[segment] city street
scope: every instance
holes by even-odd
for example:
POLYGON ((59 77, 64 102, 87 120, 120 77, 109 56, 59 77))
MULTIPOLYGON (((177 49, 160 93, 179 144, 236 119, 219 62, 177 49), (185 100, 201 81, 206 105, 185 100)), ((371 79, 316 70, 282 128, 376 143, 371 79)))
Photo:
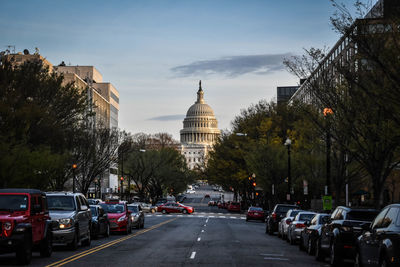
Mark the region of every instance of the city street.
MULTIPOLYGON (((101 238, 92 241, 91 247, 81 247, 76 251, 71 251, 63 247, 56 247, 51 258, 42 258, 35 251, 31 265, 36 266, 164 266, 206 265, 211 266, 259 266, 263 265, 274 266, 322 266, 327 265, 316 262, 313 257, 299 251, 298 246, 292 246, 274 236, 265 235, 265 224, 257 221, 246 222, 244 214, 229 213, 225 210, 207 206, 208 198, 204 198, 204 194, 209 194, 213 198, 221 193, 209 191, 197 191, 196 194, 190 194, 183 204, 195 206, 196 211, 191 215, 176 214, 167 214, 163 215, 159 213, 145 215, 145 228, 140 230, 134 229, 131 235, 112 234, 110 238, 101 238)), ((13 254, 0 255, 0 265, 15 265, 16 261, 13 254)))

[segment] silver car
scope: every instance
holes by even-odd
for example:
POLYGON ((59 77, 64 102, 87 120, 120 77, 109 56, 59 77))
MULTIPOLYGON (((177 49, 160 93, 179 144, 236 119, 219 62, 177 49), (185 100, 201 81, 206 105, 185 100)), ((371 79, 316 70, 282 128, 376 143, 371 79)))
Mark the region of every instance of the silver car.
POLYGON ((311 220, 316 214, 315 212, 305 211, 301 211, 303 212, 299 212, 291 223, 289 227, 287 235, 289 243, 293 246, 300 238, 301 233, 306 226, 304 221, 311 221, 311 220))
POLYGON ((278 237, 282 237, 280 238, 285 239, 287 238, 287 234, 290 223, 292 222, 294 218, 298 213, 302 211, 303 210, 295 209, 292 209, 288 210, 284 218, 279 222, 278 227, 278 237))
POLYGON ((132 227, 140 228, 144 228, 144 214, 142 210, 141 205, 135 204, 128 204, 127 207, 128 209, 131 213, 131 217, 132 227))
POLYGON ((80 193, 60 192, 49 192, 51 193, 46 193, 50 217, 55 222, 52 233, 53 235, 53 244, 60 244, 69 246, 69 249, 76 250, 80 242, 83 245, 89 246, 91 242, 91 218, 92 218, 89 205, 84 195, 80 193))

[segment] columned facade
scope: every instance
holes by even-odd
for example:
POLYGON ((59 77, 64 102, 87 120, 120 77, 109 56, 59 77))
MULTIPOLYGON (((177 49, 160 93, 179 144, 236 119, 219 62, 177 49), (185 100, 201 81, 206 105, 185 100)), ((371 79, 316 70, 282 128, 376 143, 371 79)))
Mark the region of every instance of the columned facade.
POLYGON ((201 166, 205 163, 208 152, 210 150, 220 134, 220 130, 218 128, 218 123, 215 117, 212 109, 204 100, 204 92, 201 86, 201 80, 199 83, 199 89, 197 93, 197 100, 188 110, 185 118, 183 122, 183 128, 180 132, 181 152, 185 157, 189 168, 193 169, 197 166, 201 166))

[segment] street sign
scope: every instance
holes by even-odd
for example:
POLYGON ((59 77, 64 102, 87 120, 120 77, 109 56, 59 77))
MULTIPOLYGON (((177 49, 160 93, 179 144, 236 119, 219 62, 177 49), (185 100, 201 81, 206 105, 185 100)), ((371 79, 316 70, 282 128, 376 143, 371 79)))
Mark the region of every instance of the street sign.
POLYGON ((322 197, 323 203, 323 210, 332 210, 332 196, 324 196, 322 197))
POLYGON ((287 194, 287 201, 290 201, 290 194, 287 194))
POLYGON ((308 184, 307 180, 303 180, 304 194, 304 195, 308 195, 308 184))

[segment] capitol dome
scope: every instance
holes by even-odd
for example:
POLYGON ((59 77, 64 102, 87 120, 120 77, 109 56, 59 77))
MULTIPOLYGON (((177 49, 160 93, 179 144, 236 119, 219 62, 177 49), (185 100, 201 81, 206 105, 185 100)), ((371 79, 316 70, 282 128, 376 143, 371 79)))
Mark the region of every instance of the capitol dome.
POLYGON ((203 144, 211 146, 217 139, 220 134, 220 130, 218 128, 218 123, 215 117, 214 113, 212 109, 209 105, 205 103, 204 98, 204 92, 201 86, 201 80, 199 83, 199 89, 197 93, 197 101, 189 108, 187 112, 186 117, 183 122, 183 129, 180 131, 181 141, 182 144, 203 144))

